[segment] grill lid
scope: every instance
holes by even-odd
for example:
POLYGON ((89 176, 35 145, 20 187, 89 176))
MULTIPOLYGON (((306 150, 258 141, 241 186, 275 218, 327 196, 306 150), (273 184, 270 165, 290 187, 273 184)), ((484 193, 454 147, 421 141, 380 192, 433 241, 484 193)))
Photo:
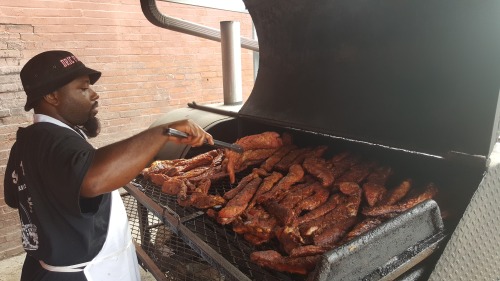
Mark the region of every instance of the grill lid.
POLYGON ((302 0, 244 0, 245 4, 254 22, 260 45, 259 71, 251 94, 239 113, 244 117, 255 118, 285 126, 436 155, 445 156, 454 153, 478 156, 484 160, 490 153, 497 137, 499 110, 500 66, 500 1, 441 0, 423 0, 392 1, 386 0, 317 0, 313 2, 302 0))

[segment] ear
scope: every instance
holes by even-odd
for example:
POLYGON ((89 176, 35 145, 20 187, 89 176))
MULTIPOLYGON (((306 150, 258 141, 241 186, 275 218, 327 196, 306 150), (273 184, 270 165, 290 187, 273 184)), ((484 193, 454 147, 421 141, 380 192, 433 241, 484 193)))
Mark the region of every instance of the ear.
POLYGON ((59 97, 58 99, 57 91, 54 91, 44 96, 43 99, 48 103, 54 106, 57 106, 59 103, 59 97))

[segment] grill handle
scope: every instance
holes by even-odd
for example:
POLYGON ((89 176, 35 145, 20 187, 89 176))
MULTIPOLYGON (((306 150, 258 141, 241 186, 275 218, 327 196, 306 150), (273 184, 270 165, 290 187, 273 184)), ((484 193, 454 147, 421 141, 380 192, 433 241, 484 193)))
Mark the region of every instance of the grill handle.
MULTIPOLYGON (((243 149, 241 146, 220 141, 216 140, 214 140, 214 145, 212 146, 223 148, 225 148, 238 153, 243 153, 243 149)), ((185 133, 181 131, 171 128, 165 128, 163 132, 164 135, 173 136, 181 138, 185 138, 189 136, 185 133)), ((205 144, 209 145, 209 144, 205 139, 205 144)))

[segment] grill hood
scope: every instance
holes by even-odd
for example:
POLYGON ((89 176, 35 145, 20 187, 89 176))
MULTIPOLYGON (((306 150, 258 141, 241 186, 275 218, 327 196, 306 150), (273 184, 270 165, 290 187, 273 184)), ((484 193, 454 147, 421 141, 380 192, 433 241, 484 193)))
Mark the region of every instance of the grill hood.
POLYGON ((254 22, 259 42, 260 54, 259 71, 251 95, 238 113, 243 117, 344 138, 440 156, 460 155, 486 161, 498 136, 500 73, 500 1, 432 0, 391 1, 387 0, 272 0, 244 0, 245 4, 254 22))

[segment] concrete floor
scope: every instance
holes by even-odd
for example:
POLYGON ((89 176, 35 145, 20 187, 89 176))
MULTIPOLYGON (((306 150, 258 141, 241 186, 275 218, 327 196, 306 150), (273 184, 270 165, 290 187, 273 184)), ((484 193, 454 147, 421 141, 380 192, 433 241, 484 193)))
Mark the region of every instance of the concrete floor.
MULTIPOLYGON (((25 253, 20 255, 16 256, 2 260, 0 260, 0 281, 18 281, 20 280, 22 265, 25 257, 25 253)), ((145 271, 141 267, 141 281, 154 281, 155 279, 150 273, 145 271)))

